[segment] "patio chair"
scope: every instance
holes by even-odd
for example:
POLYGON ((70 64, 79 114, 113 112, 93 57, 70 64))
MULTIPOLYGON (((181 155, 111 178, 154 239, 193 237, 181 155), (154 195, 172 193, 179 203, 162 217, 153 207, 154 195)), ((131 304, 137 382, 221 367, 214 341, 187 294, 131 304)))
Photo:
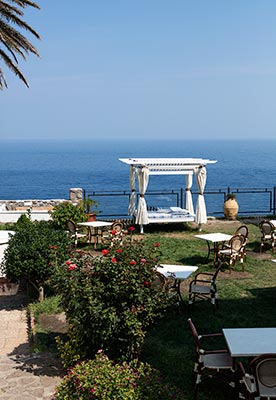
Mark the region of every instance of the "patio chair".
POLYGON ((230 274, 232 270, 232 265, 233 267, 238 260, 242 265, 242 269, 244 272, 244 258, 246 247, 246 239, 243 235, 237 234, 239 235, 234 235, 229 241, 227 245, 222 247, 222 248, 218 253, 218 257, 221 261, 223 265, 227 265, 229 266, 230 274))
MULTIPOLYGON (((233 237, 234 236, 236 235, 240 235, 244 236, 245 240, 244 247, 244 259, 246 256, 246 249, 245 245, 247 244, 249 231, 247 226, 246 225, 242 225, 238 227, 234 233, 233 237)), ((226 249, 231 247, 230 246, 229 243, 224 243, 222 247, 222 249, 226 249)))
POLYGON ((179 291, 178 284, 173 274, 169 276, 168 277, 158 271, 155 270, 154 273, 153 277, 152 286, 155 288, 160 288, 160 289, 165 291, 169 298, 175 300, 175 304, 178 306, 180 305, 180 301, 181 299, 179 295, 179 291))
POLYGON ((221 270, 222 265, 219 261, 216 266, 216 270, 212 273, 208 272, 200 272, 196 274, 194 279, 190 282, 189 289, 189 298, 188 302, 189 306, 193 304, 197 299, 210 301, 214 308, 214 309, 218 308, 217 287, 216 282, 219 271, 221 270))
POLYGON ((199 335, 196 328, 191 319, 188 319, 188 324, 195 342, 196 346, 196 357, 194 366, 195 378, 194 398, 197 399, 199 385, 207 378, 214 378, 219 379, 234 387, 234 375, 233 360, 229 352, 225 347, 225 349, 207 350, 203 348, 202 343, 208 341, 205 339, 219 338, 224 335, 221 333, 213 333, 209 334, 199 335))
POLYGON ((122 243, 122 237, 124 230, 124 225, 122 222, 118 221, 114 221, 108 230, 104 230, 98 231, 98 232, 100 236, 100 241, 103 243, 112 241, 111 242, 111 246, 112 246, 116 243, 122 243))
POLYGON ((248 227, 246 225, 242 225, 238 227, 235 232, 234 235, 239 235, 237 234, 243 235, 247 240, 248 238, 248 232, 249 234, 248 227))
POLYGON ((261 253, 266 243, 269 243, 272 249, 272 252, 274 252, 274 248, 276 239, 275 232, 275 228, 273 224, 269 221, 268 220, 264 220, 260 222, 259 227, 261 231, 262 236, 261 237, 260 253, 261 253))
POLYGON ((241 361, 238 365, 239 381, 239 387, 240 397, 251 399, 276 399, 276 354, 264 354, 254 358, 250 363, 249 367, 249 371, 247 374, 241 361))
POLYGON ((88 234, 81 233, 75 223, 71 220, 67 220, 66 223, 69 234, 70 240, 72 240, 74 241, 74 245, 77 246, 79 239, 86 238, 84 239, 88 240, 88 234))

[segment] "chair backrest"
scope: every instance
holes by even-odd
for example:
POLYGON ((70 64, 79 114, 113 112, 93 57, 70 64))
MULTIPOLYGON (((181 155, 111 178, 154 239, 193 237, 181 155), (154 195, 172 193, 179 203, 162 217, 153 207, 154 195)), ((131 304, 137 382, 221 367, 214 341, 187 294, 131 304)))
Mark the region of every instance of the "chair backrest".
POLYGON ((243 235, 237 234, 239 235, 234 235, 229 241, 229 245, 231 249, 237 252, 241 252, 240 251, 243 247, 245 243, 246 239, 243 235))
POLYGON ((242 225, 235 231, 234 235, 239 235, 237 234, 243 235, 246 239, 248 236, 248 227, 246 225, 242 225))
POLYGON ((191 331, 193 337, 197 347, 198 352, 202 347, 200 342, 200 338, 199 336, 196 328, 191 319, 190 317, 188 320, 188 324, 191 331))
POLYGON ((120 233, 123 231, 124 226, 122 222, 116 221, 114 223, 113 221, 112 228, 111 226, 112 230, 116 230, 119 234, 120 233))
POLYGON ((269 221, 265 220, 260 222, 259 227, 264 237, 265 236, 270 235, 272 236, 274 232, 274 225, 269 221))
POLYGON ((67 228, 70 234, 72 235, 76 234, 76 227, 75 223, 71 220, 67 220, 66 222, 67 228))
POLYGON ((256 357, 251 361, 250 365, 250 369, 253 376, 255 380, 257 394, 262 397, 271 397, 276 398, 276 354, 263 354, 263 355, 256 357))
POLYGON ((166 276, 161 273, 158 271, 154 271, 153 279, 152 284, 153 287, 156 288, 165 288, 166 284, 166 276))

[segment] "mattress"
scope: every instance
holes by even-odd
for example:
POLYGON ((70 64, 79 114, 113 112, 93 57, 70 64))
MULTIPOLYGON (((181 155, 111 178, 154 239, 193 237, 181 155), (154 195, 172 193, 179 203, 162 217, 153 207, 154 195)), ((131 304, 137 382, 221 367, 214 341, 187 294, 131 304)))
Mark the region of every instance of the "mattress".
POLYGON ((150 223, 166 223, 185 222, 194 221, 195 219, 195 215, 190 213, 188 210, 180 208, 181 207, 170 207, 166 208, 158 207, 156 210, 152 211, 148 211, 149 224, 150 223))

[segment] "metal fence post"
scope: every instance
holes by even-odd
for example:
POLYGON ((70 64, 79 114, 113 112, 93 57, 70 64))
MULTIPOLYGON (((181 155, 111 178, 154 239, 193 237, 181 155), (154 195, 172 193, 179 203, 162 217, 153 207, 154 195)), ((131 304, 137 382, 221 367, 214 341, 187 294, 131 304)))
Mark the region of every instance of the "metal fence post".
POLYGON ((273 211, 272 209, 274 216, 276 212, 276 186, 274 186, 273 191, 273 211))

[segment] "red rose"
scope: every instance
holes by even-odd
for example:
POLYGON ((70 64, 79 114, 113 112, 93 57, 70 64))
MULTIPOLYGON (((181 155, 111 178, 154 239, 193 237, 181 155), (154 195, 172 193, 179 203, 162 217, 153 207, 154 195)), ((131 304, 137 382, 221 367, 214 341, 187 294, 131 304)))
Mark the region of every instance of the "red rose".
POLYGON ((110 260, 114 263, 118 262, 117 261, 115 257, 114 257, 110 260))
POLYGON ((160 243, 155 243, 154 246, 156 247, 160 247, 160 243))
POLYGON ((103 249, 102 252, 103 255, 106 255, 110 252, 106 249, 103 249))
POLYGON ((116 252, 117 254, 118 252, 118 254, 122 252, 122 250, 121 249, 117 249, 116 252))
POLYGON ((69 260, 65 262, 66 265, 70 265, 71 263, 71 261, 69 260))
POLYGON ((133 261, 130 261, 130 265, 136 265, 136 261, 135 260, 131 260, 133 261))
POLYGON ((142 262, 140 263, 145 263, 147 260, 144 258, 143 257, 140 261, 142 262))
POLYGON ((131 226, 127 229, 131 232, 135 231, 135 227, 131 226))
POLYGON ((117 230, 112 230, 111 233, 112 235, 116 235, 118 233, 117 230))
POLYGON ((71 271, 77 268, 78 267, 74 264, 72 264, 67 268, 71 271))
POLYGON ((149 286, 149 282, 147 280, 146 282, 145 280, 144 285, 148 287, 149 286))
POLYGON ((81 250, 80 249, 76 249, 76 253, 81 253, 81 250))

